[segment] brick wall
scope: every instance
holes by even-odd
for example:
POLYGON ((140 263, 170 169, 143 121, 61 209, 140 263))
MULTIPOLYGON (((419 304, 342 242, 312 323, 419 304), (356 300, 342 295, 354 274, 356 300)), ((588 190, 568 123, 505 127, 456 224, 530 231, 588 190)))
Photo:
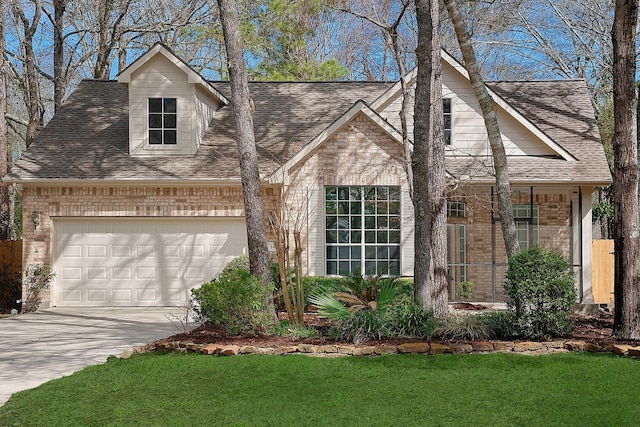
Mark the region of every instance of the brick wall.
MULTIPOLYGON (((244 215, 242 190, 240 186, 202 187, 145 187, 141 186, 119 187, 114 186, 52 187, 37 187, 25 185, 23 192, 23 239, 24 243, 23 262, 24 267, 31 263, 52 264, 52 247, 51 236, 52 218, 59 217, 235 217, 244 215), (39 212, 40 225, 35 230, 32 218, 32 212, 39 212)), ((263 190, 266 210, 274 209, 278 188, 272 185, 263 190)))

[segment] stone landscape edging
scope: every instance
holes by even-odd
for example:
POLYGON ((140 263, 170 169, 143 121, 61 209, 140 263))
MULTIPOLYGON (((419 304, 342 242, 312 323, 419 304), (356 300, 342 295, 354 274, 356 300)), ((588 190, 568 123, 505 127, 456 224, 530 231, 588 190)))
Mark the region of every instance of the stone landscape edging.
POLYGON ((538 341, 501 341, 485 340, 483 341, 468 341, 444 343, 419 341, 399 344, 361 345, 329 344, 318 345, 302 343, 287 346, 263 347, 248 345, 243 346, 211 343, 205 344, 199 344, 189 341, 175 341, 151 344, 130 349, 124 351, 120 358, 128 358, 134 354, 158 351, 182 353, 195 353, 211 355, 230 356, 246 354, 270 354, 274 355, 297 354, 319 357, 368 356, 391 354, 423 354, 427 355, 446 354, 475 354, 498 353, 531 354, 544 354, 568 352, 608 352, 631 357, 640 357, 640 346, 633 346, 625 344, 613 344, 603 347, 596 344, 577 340, 536 342, 538 341))

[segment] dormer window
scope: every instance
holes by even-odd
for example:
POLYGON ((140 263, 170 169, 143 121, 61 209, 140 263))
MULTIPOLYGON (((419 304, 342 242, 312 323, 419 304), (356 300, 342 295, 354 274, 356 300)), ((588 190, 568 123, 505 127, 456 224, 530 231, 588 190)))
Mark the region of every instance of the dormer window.
POLYGON ((148 103, 148 110, 149 144, 154 145, 177 145, 177 98, 149 98, 148 103))

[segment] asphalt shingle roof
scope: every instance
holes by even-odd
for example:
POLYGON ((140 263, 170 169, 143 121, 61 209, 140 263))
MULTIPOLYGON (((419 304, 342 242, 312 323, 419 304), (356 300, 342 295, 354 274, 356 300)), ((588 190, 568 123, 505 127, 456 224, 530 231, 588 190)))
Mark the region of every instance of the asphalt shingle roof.
MULTIPOLYGON (((240 177, 234 136, 235 130, 230 106, 225 107, 218 111, 197 153, 188 157, 133 157, 128 155, 128 96, 126 86, 114 81, 100 81, 84 80, 77 88, 13 168, 9 176, 11 180, 27 181, 42 180, 195 180, 232 179, 240 177)), ((518 180, 542 180, 594 182, 605 183, 610 177, 584 82, 570 81, 553 82, 510 82, 490 83, 491 88, 554 140, 579 160, 575 162, 549 158, 510 158, 511 177, 518 180)), ((372 82, 250 82, 250 89, 255 105, 254 122, 261 172, 267 175, 291 157, 360 99, 370 103, 391 87, 392 83, 372 82)), ((470 171, 463 160, 448 160, 448 168, 452 173, 470 171)), ((224 82, 214 82, 213 86, 230 99, 229 86, 224 82)), ((484 171, 477 174, 490 176, 484 171)))

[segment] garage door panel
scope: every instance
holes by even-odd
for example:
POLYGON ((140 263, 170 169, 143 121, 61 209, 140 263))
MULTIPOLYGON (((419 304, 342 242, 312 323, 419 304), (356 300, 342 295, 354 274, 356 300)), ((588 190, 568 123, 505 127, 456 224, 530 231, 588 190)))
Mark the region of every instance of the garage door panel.
POLYGON ((53 301, 55 305, 139 305, 143 306, 176 304, 189 298, 190 290, 217 275, 228 261, 246 252, 246 231, 241 218, 202 219, 198 218, 160 219, 107 218, 91 219, 69 219, 59 218, 54 220, 54 268, 53 301))

